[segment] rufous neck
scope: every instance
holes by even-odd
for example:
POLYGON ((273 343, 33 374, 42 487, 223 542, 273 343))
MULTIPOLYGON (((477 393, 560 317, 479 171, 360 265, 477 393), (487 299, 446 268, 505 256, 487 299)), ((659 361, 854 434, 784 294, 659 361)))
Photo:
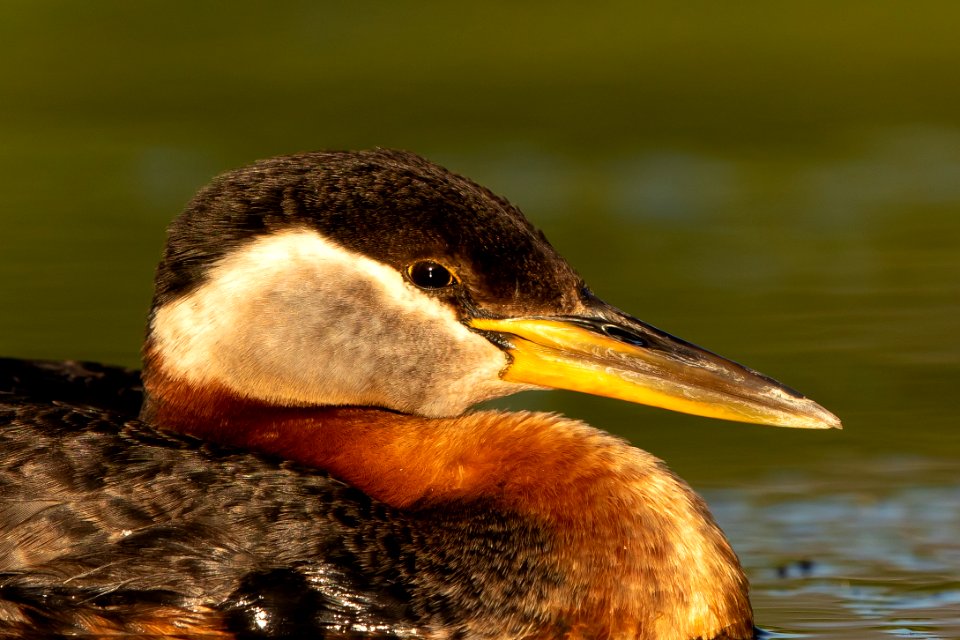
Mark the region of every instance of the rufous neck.
POLYGON ((598 451, 623 443, 574 421, 547 414, 481 412, 448 418, 426 418, 370 407, 281 407, 245 399, 225 389, 208 386, 202 388, 149 375, 144 377, 148 398, 141 417, 160 427, 211 441, 277 456, 323 470, 394 507, 426 506, 451 500, 483 498, 525 511, 531 508, 551 512, 553 518, 581 517, 558 499, 558 486, 585 496, 583 490, 609 472, 596 458, 598 451))
POLYGON ((318 468, 395 508, 414 510, 457 501, 481 501, 496 509, 539 523, 557 536, 551 553, 567 566, 572 579, 586 588, 577 601, 557 604, 562 610, 608 611, 626 637, 634 637, 623 630, 641 620, 652 598, 671 614, 642 624, 655 625, 656 638, 713 637, 720 629, 750 630, 750 610, 745 581, 738 561, 700 499, 653 456, 582 423, 551 414, 480 412, 452 418, 430 419, 371 408, 341 407, 277 407, 243 400, 224 390, 192 387, 148 376, 144 383, 150 397, 143 416, 160 427, 280 457, 318 468))

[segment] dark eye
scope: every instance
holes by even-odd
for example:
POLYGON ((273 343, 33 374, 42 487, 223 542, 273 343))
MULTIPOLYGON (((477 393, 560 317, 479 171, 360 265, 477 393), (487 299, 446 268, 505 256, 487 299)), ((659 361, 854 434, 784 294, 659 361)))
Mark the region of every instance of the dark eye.
POLYGON ((432 261, 423 261, 415 263, 408 268, 408 274, 411 281, 419 287, 426 289, 440 289, 453 285, 456 281, 453 275, 447 268, 440 264, 432 261))

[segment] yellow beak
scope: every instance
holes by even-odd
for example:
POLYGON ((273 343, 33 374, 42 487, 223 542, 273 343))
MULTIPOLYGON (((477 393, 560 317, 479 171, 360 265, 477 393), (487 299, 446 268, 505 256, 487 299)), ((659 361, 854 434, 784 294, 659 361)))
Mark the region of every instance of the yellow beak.
POLYGON ((737 421, 798 428, 841 428, 840 420, 817 403, 757 372, 688 343, 607 306, 592 317, 560 317, 472 318, 468 324, 506 347, 513 361, 500 373, 503 380, 595 394, 697 415, 737 421))

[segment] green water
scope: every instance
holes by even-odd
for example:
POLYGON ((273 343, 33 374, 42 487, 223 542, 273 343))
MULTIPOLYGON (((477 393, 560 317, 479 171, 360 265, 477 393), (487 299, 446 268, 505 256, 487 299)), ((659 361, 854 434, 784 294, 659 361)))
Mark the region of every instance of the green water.
POLYGON ((960 637, 960 406, 960 88, 960 6, 953 2, 881 3, 876 2, 588 4, 321 3, 23 2, 0 3, 0 223, 0 354, 136 364, 152 276, 166 224, 195 190, 218 172, 263 157, 305 149, 391 146, 412 149, 480 181, 520 205, 606 300, 666 330, 766 372, 817 399, 844 419, 844 432, 801 432, 720 423, 559 392, 526 394, 500 404, 563 411, 628 437, 661 457, 707 496, 751 575, 759 623, 790 638, 960 637))

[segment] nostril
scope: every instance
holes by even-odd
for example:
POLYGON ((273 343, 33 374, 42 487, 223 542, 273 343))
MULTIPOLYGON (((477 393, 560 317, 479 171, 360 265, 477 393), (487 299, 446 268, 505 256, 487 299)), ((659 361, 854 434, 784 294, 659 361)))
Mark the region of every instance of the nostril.
POLYGON ((635 333, 616 325, 609 324, 605 324, 601 326, 603 331, 607 336, 616 340, 637 346, 644 347, 648 346, 647 340, 635 333))

